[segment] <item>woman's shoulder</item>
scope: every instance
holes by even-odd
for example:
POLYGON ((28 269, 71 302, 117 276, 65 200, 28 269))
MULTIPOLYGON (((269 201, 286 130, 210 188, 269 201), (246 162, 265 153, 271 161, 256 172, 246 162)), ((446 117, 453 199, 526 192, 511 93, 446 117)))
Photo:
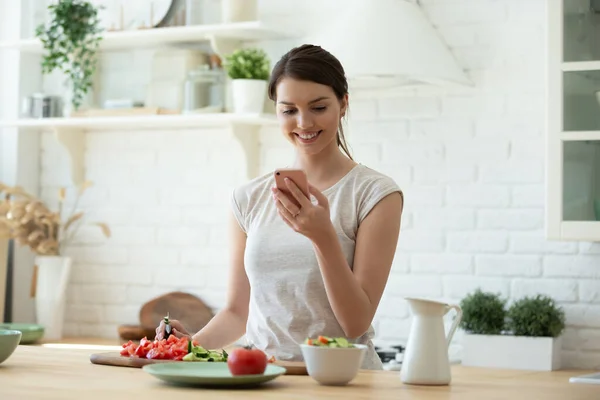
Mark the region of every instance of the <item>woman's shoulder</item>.
POLYGON ((353 178, 352 184, 357 201, 359 222, 366 217, 376 204, 389 195, 395 193, 399 193, 403 202, 404 196, 403 191, 400 186, 391 176, 361 164, 359 164, 353 178))
POLYGON ((397 190, 402 192, 400 186, 391 176, 362 164, 356 166, 356 172, 354 175, 354 185, 358 188, 368 189, 370 187, 387 188, 397 190))
POLYGON ((274 179, 271 173, 266 173, 242 184, 234 188, 231 195, 231 204, 235 217, 242 228, 244 232, 248 232, 255 210, 268 203, 270 193, 270 189, 274 183, 274 179))
POLYGON ((273 173, 269 172, 261 175, 243 183, 235 187, 233 191, 235 196, 246 197, 250 198, 257 193, 263 193, 265 190, 269 191, 274 182, 273 173))

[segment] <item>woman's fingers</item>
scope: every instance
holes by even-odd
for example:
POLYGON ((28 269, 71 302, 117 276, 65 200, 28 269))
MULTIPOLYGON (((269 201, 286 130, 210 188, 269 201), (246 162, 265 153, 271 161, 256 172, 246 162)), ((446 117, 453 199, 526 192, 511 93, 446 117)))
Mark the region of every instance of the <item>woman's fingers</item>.
POLYGON ((301 207, 307 207, 313 204, 311 202, 310 200, 300 189, 291 179, 287 178, 285 178, 285 182, 292 196, 297 200, 301 207))
POLYGON ((284 193, 277 189, 274 189, 273 192, 274 199, 276 202, 276 204, 280 204, 293 216, 297 215, 301 208, 296 204, 284 193))
POLYGON ((309 191, 317 200, 319 205, 324 206, 328 206, 328 200, 326 196, 322 194, 319 190, 310 184, 309 185, 309 191))
POLYGON ((178 330, 174 328, 173 327, 172 334, 173 335, 178 338, 187 337, 189 338, 191 336, 188 334, 183 333, 178 330))
POLYGON ((162 319, 159 325, 156 329, 156 334, 155 338, 158 340, 162 340, 164 338, 165 326, 164 322, 162 319))
MULTIPOLYGON (((177 320, 170 320, 169 323, 172 329, 171 334, 174 334, 174 332, 178 332, 180 336, 175 335, 178 337, 187 336, 191 336, 181 322, 177 320)), ((156 334, 155 338, 158 340, 161 340, 165 338, 165 331, 166 325, 162 319, 160 323, 156 330, 156 334)))

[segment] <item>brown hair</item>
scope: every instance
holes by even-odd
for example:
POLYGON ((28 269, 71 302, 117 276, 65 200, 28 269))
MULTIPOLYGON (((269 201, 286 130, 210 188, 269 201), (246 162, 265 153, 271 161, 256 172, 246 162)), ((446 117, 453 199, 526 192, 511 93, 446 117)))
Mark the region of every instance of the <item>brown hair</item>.
MULTIPOLYGON (((339 60, 330 53, 319 46, 306 44, 292 49, 281 58, 274 67, 271 75, 268 87, 268 94, 270 99, 275 101, 276 97, 276 89, 277 85, 282 78, 287 77, 300 80, 310 81, 331 87, 339 101, 342 101, 344 97, 348 92, 348 85, 343 67, 339 60)), ((345 138, 341 121, 339 127, 337 134, 337 144, 350 159, 353 159, 348 148, 345 138)))

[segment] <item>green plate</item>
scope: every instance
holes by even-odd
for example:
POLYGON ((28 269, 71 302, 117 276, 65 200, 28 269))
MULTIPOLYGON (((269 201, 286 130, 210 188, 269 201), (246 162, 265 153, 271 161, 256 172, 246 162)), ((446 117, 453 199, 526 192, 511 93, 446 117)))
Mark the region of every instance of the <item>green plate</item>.
POLYGON ((20 344, 31 344, 36 342, 42 338, 44 334, 44 330, 43 326, 35 324, 19 323, 0 323, 0 329, 15 330, 21 331, 22 333, 20 344))
POLYGON ((274 379, 286 372, 285 368, 273 365, 268 365, 264 373, 259 375, 243 375, 233 376, 230 372, 226 363, 202 363, 183 362, 179 363, 166 363, 145 365, 142 369, 159 379, 172 384, 205 387, 243 387, 256 386, 274 379))

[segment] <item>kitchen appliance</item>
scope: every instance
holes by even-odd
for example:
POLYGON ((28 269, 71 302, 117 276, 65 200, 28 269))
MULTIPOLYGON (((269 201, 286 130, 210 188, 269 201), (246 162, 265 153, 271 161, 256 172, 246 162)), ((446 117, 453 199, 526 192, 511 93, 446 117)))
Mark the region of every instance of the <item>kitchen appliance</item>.
POLYGON ((381 95, 389 93, 393 95, 393 90, 425 86, 473 87, 473 84, 450 50, 417 2, 404 0, 389 0, 363 1, 347 1, 335 19, 323 25, 321 29, 313 29, 304 42, 319 45, 335 55, 343 64, 351 88, 360 89, 364 93, 381 95))
POLYGON ((375 346, 375 350, 381 361, 385 370, 392 371, 400 371, 404 355, 405 346, 401 345, 394 345, 384 348, 375 346))
POLYGON ((53 96, 40 93, 35 93, 24 98, 22 106, 22 116, 30 118, 45 118, 62 117, 63 113, 62 112, 63 104, 61 96, 53 96))
POLYGON ((448 385, 451 380, 451 375, 448 349, 455 331, 462 318, 461 306, 429 300, 412 298, 406 298, 410 308, 413 318, 400 373, 402 382, 406 384, 427 385, 448 385), (444 330, 443 317, 452 309, 456 310, 456 316, 446 336, 444 330))

